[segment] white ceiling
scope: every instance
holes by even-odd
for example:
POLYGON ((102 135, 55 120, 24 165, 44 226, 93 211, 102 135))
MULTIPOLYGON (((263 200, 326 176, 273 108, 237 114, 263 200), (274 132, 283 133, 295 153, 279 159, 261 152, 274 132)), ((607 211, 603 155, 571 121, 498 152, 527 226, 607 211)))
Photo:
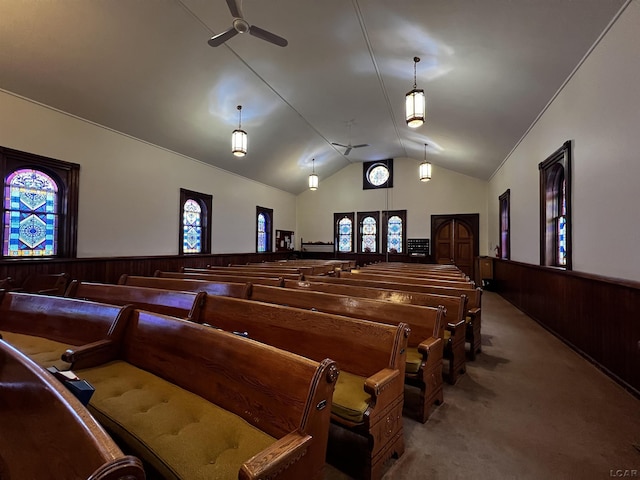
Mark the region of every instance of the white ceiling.
POLYGON ((614 17, 626 0, 245 0, 241 5, 246 21, 288 39, 288 47, 279 47, 248 34, 237 35, 220 47, 209 47, 207 39, 230 28, 232 19, 226 0, 0 0, 0 88, 26 97, 171 150, 292 193, 304 191, 313 158, 320 181, 353 162, 399 157, 424 159, 424 144, 428 142, 427 156, 433 164, 482 179, 489 178, 614 17), (411 130, 404 122, 404 95, 413 87, 414 55, 422 59, 417 65, 417 85, 426 92, 428 117, 424 126, 411 130), (238 125, 238 104, 242 104, 242 126, 249 135, 249 153, 241 159, 230 152, 230 134, 238 125), (331 143, 371 144, 353 151, 345 158, 344 149, 331 143))

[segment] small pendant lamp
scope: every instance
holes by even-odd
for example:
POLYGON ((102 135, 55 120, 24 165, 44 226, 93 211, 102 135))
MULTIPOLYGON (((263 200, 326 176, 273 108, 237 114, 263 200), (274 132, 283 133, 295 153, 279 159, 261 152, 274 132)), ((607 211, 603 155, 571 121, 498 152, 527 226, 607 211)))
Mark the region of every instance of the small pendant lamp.
POLYGON ((431 179, 431 163, 426 161, 426 149, 427 145, 425 142, 425 146, 424 161, 420 164, 419 169, 419 171, 420 181, 425 182, 430 181, 431 179))
POLYGON ((419 57, 414 57, 414 82, 413 89, 406 94, 406 123, 411 128, 416 128, 420 126, 425 122, 426 110, 426 103, 424 90, 417 88, 416 79, 416 66, 420 59, 419 57))
POLYGON ((232 151, 235 156, 242 157, 247 153, 247 133, 241 129, 241 114, 242 106, 238 104, 237 109, 239 112, 239 124, 238 129, 235 129, 232 134, 232 151))
POLYGON ((309 177, 309 188, 312 192, 313 191, 317 190, 318 186, 319 178, 318 180, 318 175, 315 174, 315 167, 314 169, 315 163, 315 159, 312 159, 312 173, 309 177))

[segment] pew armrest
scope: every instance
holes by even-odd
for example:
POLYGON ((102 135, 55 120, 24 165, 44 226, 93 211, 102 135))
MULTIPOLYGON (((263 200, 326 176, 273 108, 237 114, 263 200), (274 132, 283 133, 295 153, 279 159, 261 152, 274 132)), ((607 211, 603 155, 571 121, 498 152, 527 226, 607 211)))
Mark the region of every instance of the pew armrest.
MULTIPOLYGON (((365 380, 364 390, 374 398, 380 396, 389 386, 398 381, 400 373, 399 370, 386 368, 376 373, 365 380)), ((401 382, 405 382, 403 378, 401 382)))
POLYGON ((422 354, 424 358, 428 358, 431 353, 437 351, 437 349, 441 349, 442 339, 434 337, 430 337, 425 340, 418 345, 418 351, 422 354))
POLYGON ((276 478, 305 455, 313 439, 310 435, 303 434, 299 432, 293 432, 286 435, 267 448, 244 463, 241 468, 239 476, 239 480, 253 480, 267 478, 276 478))
POLYGON ((79 369, 92 367, 109 361, 115 359, 118 348, 118 344, 112 340, 108 339, 105 339, 83 345, 74 349, 67 349, 62 355, 62 360, 71 364, 73 369, 79 369))
POLYGON ((466 323, 464 319, 456 323, 449 323, 444 327, 450 332, 451 332, 452 336, 455 336, 456 331, 464 327, 466 323))
POLYGON ((469 309, 468 314, 469 317, 470 315, 472 322, 474 318, 476 318, 480 313, 481 309, 479 307, 475 307, 471 309, 469 309))

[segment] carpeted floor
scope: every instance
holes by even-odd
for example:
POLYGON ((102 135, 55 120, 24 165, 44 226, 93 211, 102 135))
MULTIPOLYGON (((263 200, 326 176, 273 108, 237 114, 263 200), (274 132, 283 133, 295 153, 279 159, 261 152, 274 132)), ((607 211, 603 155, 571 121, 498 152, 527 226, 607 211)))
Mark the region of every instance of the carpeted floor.
MULTIPOLYGON (((484 291, 482 303, 482 351, 475 362, 467 362, 467 371, 455 386, 445 385, 444 404, 436 408, 426 424, 421 424, 404 415, 405 453, 400 459, 389 461, 383 480, 416 479, 529 479, 534 480, 640 478, 640 401, 532 320, 495 293, 484 291)), ((326 480, 347 480, 358 477, 359 450, 351 448, 353 438, 349 438, 330 454, 326 480)), ((407 390, 405 403, 413 401, 415 392, 407 390)))

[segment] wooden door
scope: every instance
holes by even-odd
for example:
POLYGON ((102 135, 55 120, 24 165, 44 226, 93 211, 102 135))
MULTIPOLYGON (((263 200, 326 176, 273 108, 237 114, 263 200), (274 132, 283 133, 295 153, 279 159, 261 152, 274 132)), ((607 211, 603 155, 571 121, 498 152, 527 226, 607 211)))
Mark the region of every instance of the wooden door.
POLYGON ((437 263, 446 264, 454 264, 470 277, 474 279, 474 259, 479 253, 479 214, 474 214, 464 215, 442 215, 432 216, 433 257, 437 263))

